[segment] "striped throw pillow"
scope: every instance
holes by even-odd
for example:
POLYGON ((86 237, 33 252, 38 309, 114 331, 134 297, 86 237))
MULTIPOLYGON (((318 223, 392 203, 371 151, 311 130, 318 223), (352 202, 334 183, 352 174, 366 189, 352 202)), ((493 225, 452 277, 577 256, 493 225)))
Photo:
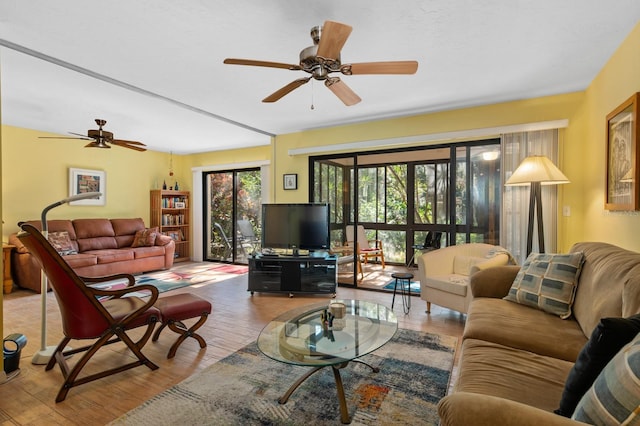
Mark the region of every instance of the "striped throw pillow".
POLYGON ((540 309, 546 312, 557 315, 564 319, 571 317, 571 309, 573 304, 579 276, 585 258, 582 251, 568 254, 554 254, 534 253, 530 254, 517 275, 508 294, 504 299, 540 309))
POLYGON ((595 425, 609 425, 614 424, 635 425, 640 424, 640 333, 626 346, 609 362, 590 388, 580 401, 571 419, 595 425))

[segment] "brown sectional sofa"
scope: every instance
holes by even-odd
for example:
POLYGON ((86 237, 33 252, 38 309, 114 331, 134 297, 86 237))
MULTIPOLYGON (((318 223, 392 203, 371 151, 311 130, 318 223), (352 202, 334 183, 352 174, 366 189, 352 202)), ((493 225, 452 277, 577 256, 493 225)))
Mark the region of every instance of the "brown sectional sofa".
MULTIPOLYGON (((47 221, 48 233, 67 231, 76 254, 70 254, 62 256, 78 275, 86 277, 96 277, 122 273, 132 274, 171 268, 174 260, 175 243, 170 237, 158 234, 153 246, 132 247, 136 231, 146 230, 144 222, 141 218, 53 220, 47 221)), ((11 265, 14 282, 20 287, 40 292, 40 267, 14 233, 9 237, 9 243, 16 246, 11 255, 11 265)), ((40 220, 27 222, 41 229, 40 220)))
POLYGON ((584 262, 578 281, 572 316, 566 319, 504 299, 519 270, 519 266, 501 266, 481 271, 472 276, 470 283, 474 298, 470 305, 466 321, 459 364, 459 374, 452 393, 441 400, 438 407, 442 426, 461 425, 569 425, 583 424, 553 413, 558 409, 567 377, 583 347, 602 318, 613 317, 628 317, 640 313, 640 254, 605 243, 575 243, 570 252, 584 252, 584 262))

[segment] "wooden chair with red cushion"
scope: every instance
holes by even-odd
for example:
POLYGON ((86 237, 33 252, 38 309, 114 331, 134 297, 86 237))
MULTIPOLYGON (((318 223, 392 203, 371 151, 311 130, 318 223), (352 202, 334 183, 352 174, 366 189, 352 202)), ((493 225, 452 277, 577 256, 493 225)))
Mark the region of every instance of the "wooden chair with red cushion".
POLYGON ((158 297, 158 289, 150 285, 140 285, 134 287, 135 281, 131 274, 120 274, 99 278, 80 278, 68 265, 36 227, 23 223, 22 230, 18 237, 40 264, 55 294, 61 313, 64 338, 60 341, 45 369, 50 370, 58 363, 65 379, 56 398, 56 403, 64 400, 70 388, 142 365, 154 370, 159 368, 140 351, 151 335, 154 327, 160 319, 160 311, 153 306, 158 297), (104 346, 119 341, 123 342, 136 357, 135 361, 100 371, 80 377, 80 372, 96 352, 104 346), (117 279, 127 280, 127 287, 114 290, 96 288, 89 285, 98 282, 112 281, 117 279), (66 346, 72 340, 94 340, 94 342, 80 348, 65 350, 66 346), (145 333, 135 341, 127 334, 127 330, 139 327, 146 327, 145 333), (66 357, 78 353, 84 353, 71 368, 67 363, 66 357), (142 291, 149 292, 151 297, 143 299, 133 296, 124 297, 129 293, 142 291))

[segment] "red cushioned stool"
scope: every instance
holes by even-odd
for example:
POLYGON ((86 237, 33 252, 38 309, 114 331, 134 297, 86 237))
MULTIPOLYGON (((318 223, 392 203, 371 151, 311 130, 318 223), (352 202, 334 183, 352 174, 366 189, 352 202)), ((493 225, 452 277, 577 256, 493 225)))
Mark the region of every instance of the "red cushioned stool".
POLYGON ((173 358, 180 344, 188 337, 194 337, 199 343, 201 348, 206 348, 206 343, 202 337, 194 332, 206 322, 208 316, 211 312, 211 303, 204 299, 189 293, 179 294, 158 298, 154 306, 160 310, 161 314, 161 325, 156 331, 153 336, 152 341, 157 341, 162 330, 167 326, 173 331, 180 335, 174 344, 170 348, 167 358, 173 358), (201 318, 189 328, 181 321, 197 317, 201 318))

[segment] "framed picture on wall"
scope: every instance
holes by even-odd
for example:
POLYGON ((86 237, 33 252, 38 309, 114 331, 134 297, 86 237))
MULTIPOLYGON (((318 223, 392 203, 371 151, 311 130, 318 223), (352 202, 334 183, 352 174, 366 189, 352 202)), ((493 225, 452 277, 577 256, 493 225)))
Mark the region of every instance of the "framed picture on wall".
POLYGON ((100 192, 101 196, 96 199, 89 199, 70 202, 71 205, 105 205, 106 193, 106 172, 102 171, 74 168, 69 168, 69 196, 77 195, 90 192, 100 192))
POLYGON ((640 153, 638 147, 638 104, 640 96, 639 91, 606 116, 606 134, 607 148, 606 157, 607 161, 606 178, 605 209, 615 211, 628 211, 640 209, 640 198, 638 192, 639 188, 638 183, 640 176, 640 164, 638 157, 640 153))
POLYGON ((283 186, 285 190, 293 190, 297 189, 297 174, 284 174, 284 181, 283 186))

